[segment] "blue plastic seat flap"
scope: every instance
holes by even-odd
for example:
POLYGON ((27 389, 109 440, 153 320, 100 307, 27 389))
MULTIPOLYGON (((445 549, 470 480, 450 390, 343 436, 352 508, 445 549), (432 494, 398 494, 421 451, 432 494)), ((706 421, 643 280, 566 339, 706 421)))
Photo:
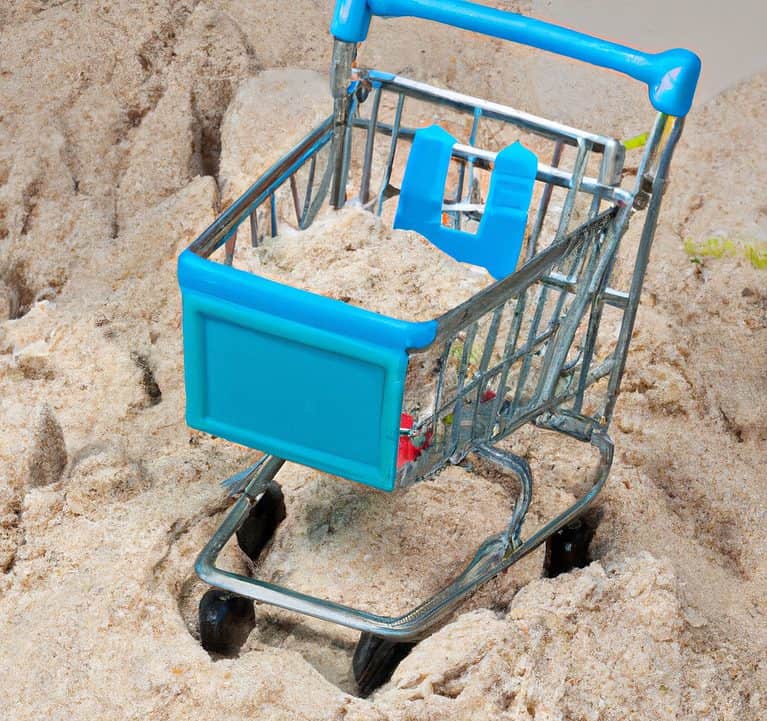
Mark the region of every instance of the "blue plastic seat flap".
POLYGON ((526 228, 528 211, 532 198, 533 187, 537 171, 537 156, 518 142, 498 152, 494 165, 484 211, 476 234, 443 226, 442 221, 445 186, 453 147, 458 141, 440 126, 434 125, 416 131, 405 170, 393 227, 418 232, 443 251, 457 260, 483 267, 496 279, 507 276, 516 269, 526 228))

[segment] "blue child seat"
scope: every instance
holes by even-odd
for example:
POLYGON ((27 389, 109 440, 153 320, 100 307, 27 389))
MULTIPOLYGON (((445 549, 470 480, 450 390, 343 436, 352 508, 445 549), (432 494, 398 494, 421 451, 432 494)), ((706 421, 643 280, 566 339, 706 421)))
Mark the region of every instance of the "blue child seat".
POLYGON ((497 153, 484 212, 476 234, 442 226, 442 213, 444 190, 452 152, 457 140, 437 124, 416 131, 403 179, 394 224, 395 228, 416 231, 454 259, 483 267, 497 280, 515 271, 522 245, 537 167, 536 155, 517 142, 497 153))

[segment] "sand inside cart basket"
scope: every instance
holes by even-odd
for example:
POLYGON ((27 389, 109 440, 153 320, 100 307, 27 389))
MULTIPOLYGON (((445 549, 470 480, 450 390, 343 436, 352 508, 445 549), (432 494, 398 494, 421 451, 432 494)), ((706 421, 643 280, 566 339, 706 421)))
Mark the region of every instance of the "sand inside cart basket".
POLYGON ((392 229, 378 217, 359 206, 327 211, 303 232, 288 228, 276 237, 264 239, 261 246, 241 248, 236 255, 235 266, 279 282, 339 300, 382 314, 413 321, 431 320, 469 299, 494 280, 483 268, 456 261, 416 232, 392 229))

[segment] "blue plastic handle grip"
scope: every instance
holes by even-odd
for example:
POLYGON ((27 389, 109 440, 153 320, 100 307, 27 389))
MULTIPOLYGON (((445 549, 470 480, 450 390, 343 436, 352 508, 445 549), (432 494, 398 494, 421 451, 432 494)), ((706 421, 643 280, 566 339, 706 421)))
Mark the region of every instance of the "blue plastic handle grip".
POLYGON ((700 59, 693 52, 683 49, 673 49, 654 54, 643 52, 532 18, 461 0, 337 0, 330 30, 336 39, 348 42, 362 42, 366 38, 372 16, 391 17, 409 16, 433 21, 507 40, 513 41, 621 72, 648 85, 650 101, 657 110, 673 116, 684 116, 690 110, 700 72, 700 59))

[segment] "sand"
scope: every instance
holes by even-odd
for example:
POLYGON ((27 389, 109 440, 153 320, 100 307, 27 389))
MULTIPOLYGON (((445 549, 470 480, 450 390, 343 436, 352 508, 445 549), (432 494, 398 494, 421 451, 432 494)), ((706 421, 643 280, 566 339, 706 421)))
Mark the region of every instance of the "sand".
POLYGON ((455 261, 414 231, 393 230, 368 210, 351 206, 338 211, 329 211, 302 232, 291 229, 273 238, 266 238, 258 248, 241 248, 235 259, 235 267, 283 283, 379 313, 411 321, 432 320, 467 300, 494 281, 484 269, 455 261))
MULTIPOLYGON (((764 127, 767 76, 760 74, 717 96, 691 115, 674 165, 615 421, 616 462, 603 494, 590 567, 550 580, 540 578, 540 551, 481 591, 447 625, 415 648, 388 684, 366 701, 350 695, 349 665, 355 634, 258 607, 259 624, 237 659, 212 660, 195 639, 194 607, 201 591, 191 571, 194 558, 229 505, 216 481, 251 463, 256 453, 185 427, 179 296, 174 273, 177 255, 229 200, 226 179, 246 176, 261 165, 238 167, 224 133, 234 98, 268 68, 273 82, 291 83, 293 65, 318 75, 327 68, 326 5, 313 3, 153 3, 115 0, 101 4, 14 2, 0 7, 0 310, 0 439, 0 681, 5 719, 191 718, 346 719, 762 719, 767 709, 766 549, 763 466, 766 459, 767 297, 765 271, 751 264, 767 239, 762 179, 767 176, 764 127)), ((453 468, 394 497, 289 464, 281 473, 289 514, 259 572, 304 589, 389 612, 429 594, 461 565, 478 539, 504 523, 514 486, 485 467, 453 468)), ((542 56, 425 25, 377 22, 364 60, 627 138, 645 129, 644 91, 617 83, 612 93, 590 102, 587 73, 562 80, 542 56)), ((532 463, 539 493, 529 519, 532 528, 581 489, 584 474, 571 453, 546 434, 524 431, 514 444, 532 463)), ((277 156, 288 124, 264 127, 263 145, 277 156)), ((291 94, 273 98, 276 117, 289 117, 291 94)), ((244 571, 244 560, 231 551, 227 562, 244 571)))

